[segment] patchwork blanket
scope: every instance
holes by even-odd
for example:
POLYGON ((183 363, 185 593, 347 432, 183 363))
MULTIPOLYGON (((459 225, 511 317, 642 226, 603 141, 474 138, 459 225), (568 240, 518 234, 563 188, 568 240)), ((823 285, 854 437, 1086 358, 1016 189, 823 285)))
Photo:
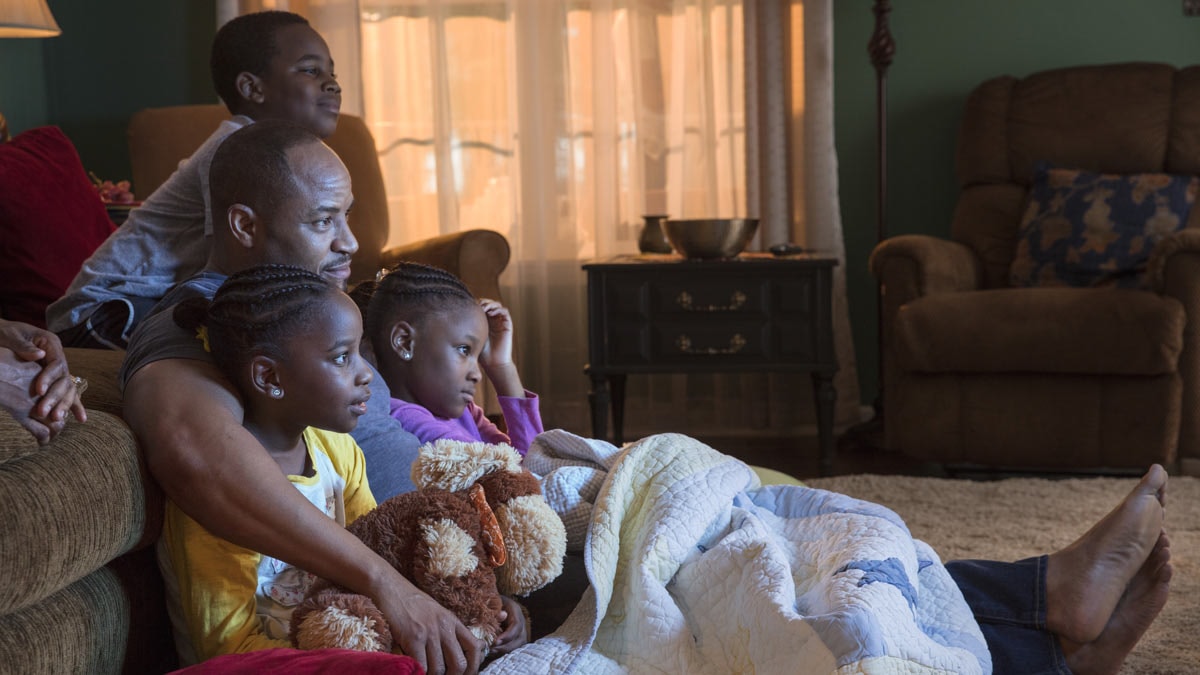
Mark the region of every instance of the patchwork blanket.
POLYGON ((582 549, 591 586, 566 622, 554 633, 493 662, 485 671, 488 675, 544 673, 988 673, 992 667, 984 639, 958 589, 930 547, 912 538, 901 519, 884 507, 821 490, 792 486, 761 486, 749 466, 683 435, 650 436, 622 449, 557 430, 540 435, 527 454, 526 465, 542 477, 546 498, 568 525, 568 548, 582 549))

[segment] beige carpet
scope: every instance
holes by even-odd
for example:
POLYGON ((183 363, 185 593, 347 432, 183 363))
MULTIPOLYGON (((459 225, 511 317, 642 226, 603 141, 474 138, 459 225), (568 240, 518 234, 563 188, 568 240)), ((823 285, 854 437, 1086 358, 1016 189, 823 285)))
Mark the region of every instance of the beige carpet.
MULTIPOLYGON (((1131 479, 1097 478, 1057 480, 1018 478, 987 482, 894 476, 860 475, 808 480, 807 484, 884 504, 904 518, 914 536, 931 544, 944 560, 970 558, 1013 560, 1055 550, 1070 543, 1121 500, 1137 481, 1131 479)), ((1200 673, 1200 478, 1171 477, 1167 490, 1167 531, 1170 536, 1174 572, 1170 598, 1163 611, 1126 662, 1121 673, 1200 673)))

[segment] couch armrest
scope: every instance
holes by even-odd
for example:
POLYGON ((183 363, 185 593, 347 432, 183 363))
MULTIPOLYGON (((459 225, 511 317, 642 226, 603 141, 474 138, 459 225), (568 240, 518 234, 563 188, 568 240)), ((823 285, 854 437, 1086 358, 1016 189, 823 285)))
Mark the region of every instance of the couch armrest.
POLYGON ((505 237, 497 231, 475 229, 435 237, 413 243, 388 248, 381 251, 381 265, 387 269, 404 260, 435 266, 453 273, 461 279, 476 297, 500 300, 499 277, 508 264, 510 257, 510 247, 505 237))
POLYGON ((160 488, 145 475, 134 434, 118 417, 93 409, 86 424, 71 421, 52 443, 39 449, 25 430, 10 419, 0 419, 0 514, 0 542, 4 542, 0 563, 10 583, 0 584, 0 616, 24 608, 43 600, 123 554, 148 545, 158 537, 162 521, 163 499, 160 488))
POLYGON ((1171 291, 1189 291, 1193 288, 1181 289, 1172 289, 1172 279, 1178 279, 1182 277, 1193 279, 1198 278, 1194 273, 1200 270, 1200 229, 1185 229, 1173 233, 1162 239, 1152 251, 1147 264, 1146 279, 1152 290, 1164 294, 1180 297, 1171 291))
POLYGON ((1178 449, 1181 469, 1185 475, 1200 475, 1200 415, 1195 411, 1200 410, 1200 229, 1189 228, 1171 234, 1160 241, 1152 251, 1147 267, 1146 280, 1152 290, 1180 301, 1184 308, 1186 320, 1183 336, 1183 344, 1178 367, 1182 382, 1182 410, 1178 449))
POLYGON ((869 265, 871 272, 893 298, 902 304, 921 296, 942 293, 977 290, 981 287, 982 271, 980 262, 972 250, 961 243, 926 235, 901 235, 887 239, 876 246, 871 255, 869 265))

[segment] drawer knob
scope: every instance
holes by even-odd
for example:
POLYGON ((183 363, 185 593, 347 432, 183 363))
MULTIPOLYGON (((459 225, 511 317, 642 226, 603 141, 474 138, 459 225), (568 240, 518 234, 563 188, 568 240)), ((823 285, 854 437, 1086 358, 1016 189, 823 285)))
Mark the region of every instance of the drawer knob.
POLYGON ((730 339, 728 348, 707 347, 709 348, 694 348, 691 340, 686 334, 682 334, 677 338, 676 343, 678 348, 682 353, 692 355, 728 355, 738 353, 746 344, 745 338, 736 332, 730 339))
POLYGON ((691 294, 686 291, 681 291, 677 297, 676 301, 679 307, 687 311, 710 312, 731 311, 740 309, 745 304, 747 297, 742 291, 734 291, 730 297, 730 301, 728 305, 695 305, 691 294))

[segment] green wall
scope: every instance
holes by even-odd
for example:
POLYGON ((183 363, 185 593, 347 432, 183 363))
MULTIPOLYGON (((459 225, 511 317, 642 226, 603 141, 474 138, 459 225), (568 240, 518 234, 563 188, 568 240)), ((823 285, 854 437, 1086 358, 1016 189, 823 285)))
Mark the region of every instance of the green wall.
MULTIPOLYGON (((993 76, 1008 74, 1020 77, 1039 70, 1073 65, 1126 61, 1156 61, 1182 66, 1200 63, 1200 17, 1183 17, 1181 0, 998 0, 896 0, 889 18, 897 52, 887 73, 888 107, 888 200, 886 216, 888 234, 921 233, 947 237, 956 191, 953 178, 954 143, 965 97, 973 86, 993 76)), ((842 216, 846 236, 849 303, 864 402, 873 400, 877 388, 876 289, 866 264, 876 236, 876 78, 865 48, 874 26, 871 0, 835 0, 835 117, 842 216)))
POLYGON ((7 119, 11 133, 15 134, 24 129, 44 123, 47 118, 47 96, 44 78, 43 40, 29 39, 0 39, 0 111, 7 119))
POLYGON ((130 175, 125 129, 131 114, 141 108, 176 104, 216 102, 207 68, 208 51, 215 28, 215 0, 189 0, 182 2, 155 0, 119 0, 102 4, 92 0, 48 0, 48 4, 63 32, 55 38, 0 40, 0 109, 8 119, 13 133, 38 125, 59 125, 74 142, 86 168, 103 178, 118 180, 130 175))

